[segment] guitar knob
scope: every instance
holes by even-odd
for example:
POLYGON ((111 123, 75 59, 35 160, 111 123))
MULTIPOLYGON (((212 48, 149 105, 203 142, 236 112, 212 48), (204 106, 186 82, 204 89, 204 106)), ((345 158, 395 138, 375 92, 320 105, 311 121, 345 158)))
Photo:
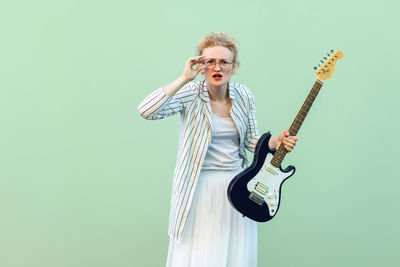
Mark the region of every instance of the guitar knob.
POLYGON ((267 195, 268 199, 272 199, 273 195, 270 193, 267 195))
POLYGON ((270 201, 270 205, 273 206, 275 205, 275 202, 274 201, 270 201))

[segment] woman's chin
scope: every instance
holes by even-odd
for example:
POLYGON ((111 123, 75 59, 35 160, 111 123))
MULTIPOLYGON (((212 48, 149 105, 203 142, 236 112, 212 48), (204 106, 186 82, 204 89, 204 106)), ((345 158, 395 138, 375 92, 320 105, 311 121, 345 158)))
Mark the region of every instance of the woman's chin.
POLYGON ((228 82, 224 79, 218 80, 216 80, 213 78, 209 79, 206 79, 208 85, 217 86, 221 86, 226 84, 228 82))

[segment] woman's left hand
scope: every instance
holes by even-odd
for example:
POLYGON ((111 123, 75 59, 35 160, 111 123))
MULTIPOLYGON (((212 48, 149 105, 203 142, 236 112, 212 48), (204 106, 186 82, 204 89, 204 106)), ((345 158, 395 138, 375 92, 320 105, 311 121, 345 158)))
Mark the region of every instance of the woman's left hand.
POLYGON ((291 152, 296 144, 296 142, 298 139, 298 137, 294 136, 290 136, 290 134, 288 129, 284 129, 279 135, 277 138, 277 148, 283 143, 285 149, 289 152, 291 152))

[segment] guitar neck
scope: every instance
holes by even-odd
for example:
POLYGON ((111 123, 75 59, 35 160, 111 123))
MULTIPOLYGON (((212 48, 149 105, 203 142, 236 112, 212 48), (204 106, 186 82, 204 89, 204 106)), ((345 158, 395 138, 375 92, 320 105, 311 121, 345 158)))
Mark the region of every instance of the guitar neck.
MULTIPOLYGON (((291 125, 289 129, 289 132, 291 136, 296 136, 312 105, 318 94, 323 83, 319 80, 317 79, 315 83, 303 104, 294 120, 291 125)), ((276 152, 275 152, 273 157, 271 161, 271 164, 275 167, 279 168, 287 152, 283 145, 280 145, 276 152)))

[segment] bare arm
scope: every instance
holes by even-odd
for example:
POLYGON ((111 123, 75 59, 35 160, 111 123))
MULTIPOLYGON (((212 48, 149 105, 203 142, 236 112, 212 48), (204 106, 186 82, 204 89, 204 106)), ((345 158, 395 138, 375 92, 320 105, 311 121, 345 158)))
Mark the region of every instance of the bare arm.
POLYGON ((137 109, 140 115, 144 118, 150 120, 161 119, 175 114, 182 111, 183 106, 179 99, 174 97, 177 92, 189 82, 193 80, 202 69, 204 69, 204 65, 202 64, 195 69, 191 68, 195 65, 202 62, 203 55, 198 57, 190 58, 185 62, 184 70, 181 76, 171 83, 156 90, 146 97, 139 105, 137 109))
POLYGON ((198 57, 189 58, 185 63, 183 72, 181 76, 177 79, 171 83, 163 87, 164 93, 170 97, 171 97, 175 95, 177 91, 178 91, 187 83, 195 79, 198 73, 203 69, 204 69, 204 65, 203 64, 199 65, 196 69, 191 68, 195 65, 199 63, 202 63, 204 56, 196 56, 198 57))
POLYGON ((174 96, 188 81, 186 80, 181 76, 176 79, 176 80, 169 84, 165 86, 163 86, 163 89, 164 93, 170 97, 174 96))

